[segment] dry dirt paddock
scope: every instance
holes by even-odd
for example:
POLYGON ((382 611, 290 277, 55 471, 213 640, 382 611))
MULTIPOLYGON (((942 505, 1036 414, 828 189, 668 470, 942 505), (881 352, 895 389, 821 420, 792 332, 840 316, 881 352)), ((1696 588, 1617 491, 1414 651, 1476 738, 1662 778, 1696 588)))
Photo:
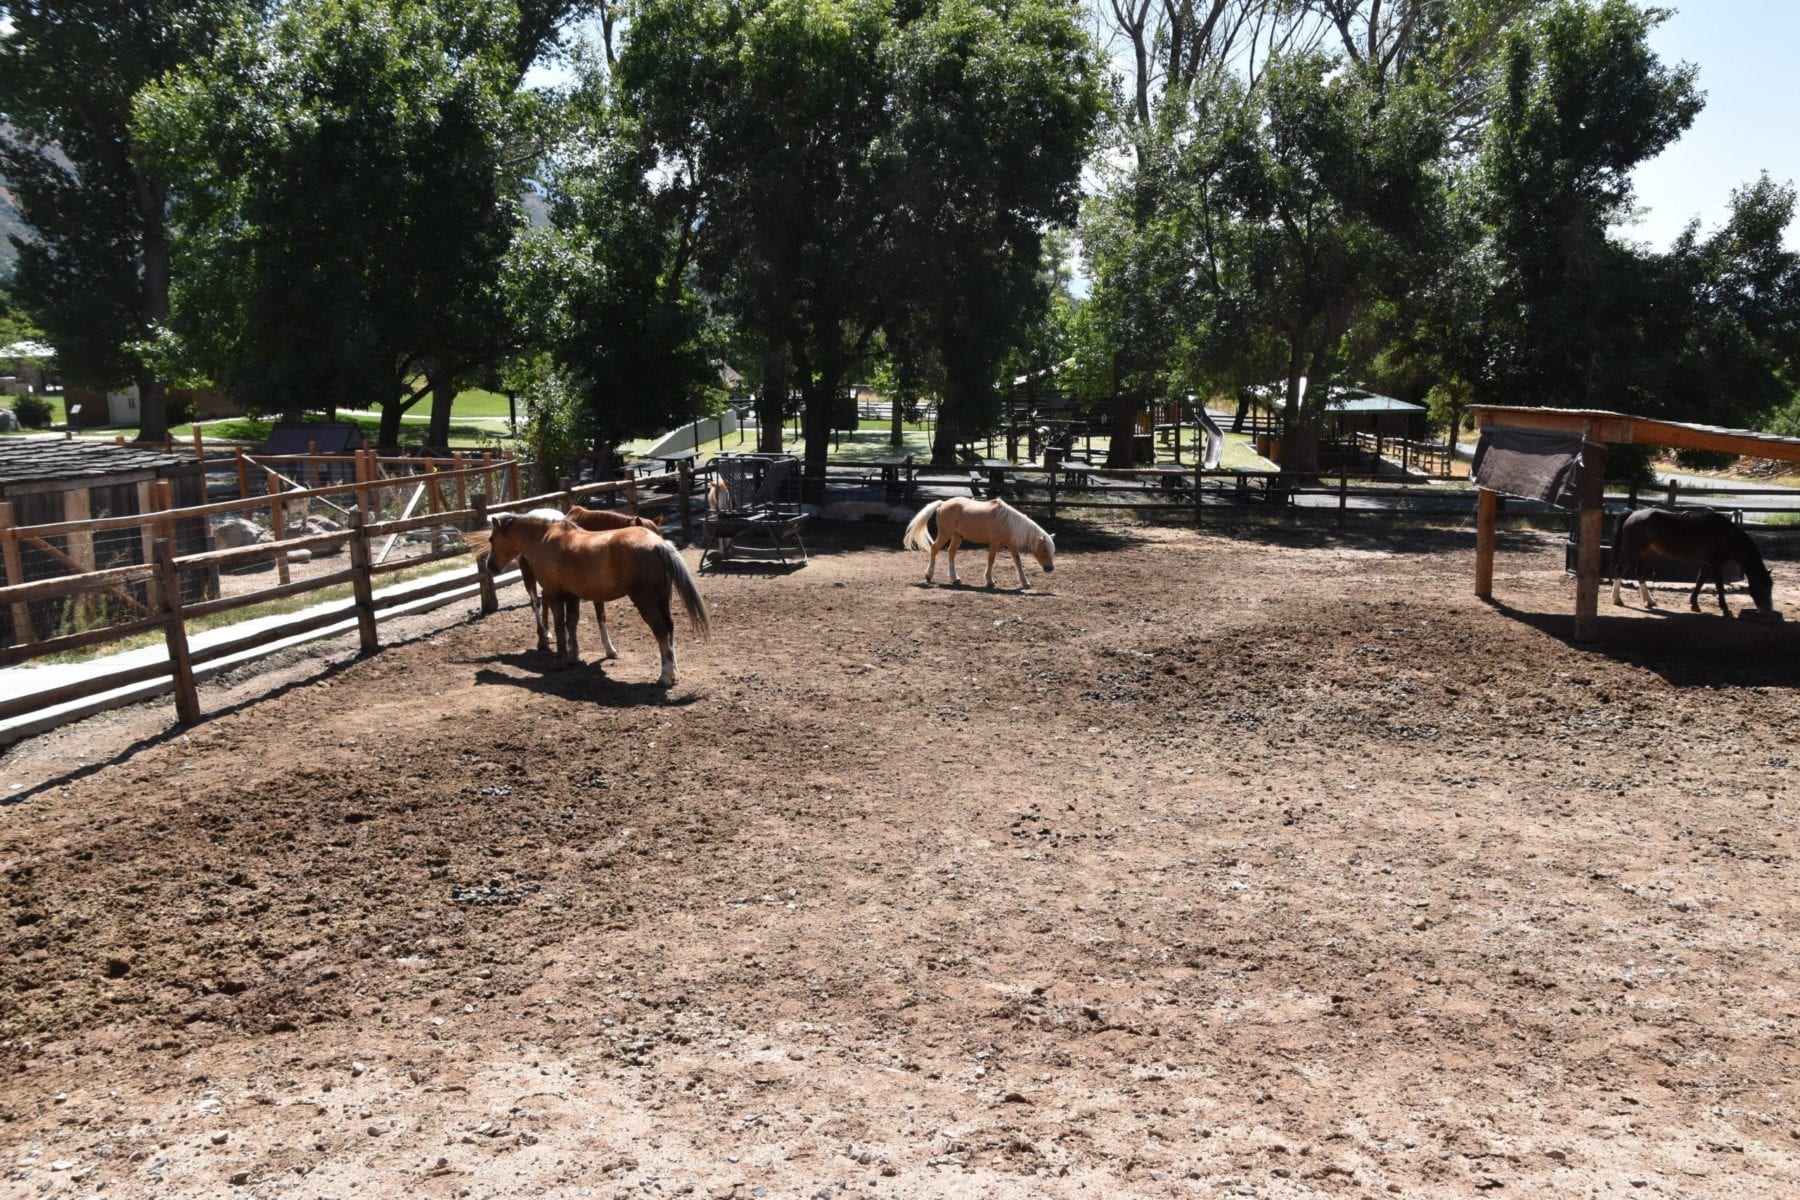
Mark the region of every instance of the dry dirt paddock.
MULTIPOLYGON (((1066 525, 1058 568, 1030 594, 922 586, 923 556, 900 553, 895 527, 820 529, 804 570, 707 575, 714 639, 683 638, 680 686, 662 698, 649 634, 628 607, 615 614, 621 661, 552 672, 534 651, 516 587, 491 619, 446 609, 435 628, 366 660, 306 659, 266 695, 209 689, 210 720, 158 737, 167 706, 118 715, 21 746, 0 760, 0 870, 0 1195, 30 1197, 748 1197, 1469 1196, 1800 1196, 1795 853, 1800 627, 1687 614, 1605 610, 1603 651, 1569 647, 1571 594, 1557 538, 1505 534, 1492 607, 1472 598, 1469 530, 1193 530, 1066 525)), ((1800 561, 1776 548, 1777 604, 1800 611, 1800 561)))

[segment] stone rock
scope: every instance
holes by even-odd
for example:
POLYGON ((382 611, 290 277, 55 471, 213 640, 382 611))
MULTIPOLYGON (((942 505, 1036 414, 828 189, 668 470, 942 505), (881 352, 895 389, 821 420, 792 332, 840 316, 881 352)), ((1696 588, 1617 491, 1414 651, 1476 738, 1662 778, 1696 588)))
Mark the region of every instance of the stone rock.
POLYGON ((224 549, 238 548, 271 542, 273 538, 269 532, 252 522, 242 518, 227 517, 216 522, 212 528, 212 537, 216 547, 224 549))

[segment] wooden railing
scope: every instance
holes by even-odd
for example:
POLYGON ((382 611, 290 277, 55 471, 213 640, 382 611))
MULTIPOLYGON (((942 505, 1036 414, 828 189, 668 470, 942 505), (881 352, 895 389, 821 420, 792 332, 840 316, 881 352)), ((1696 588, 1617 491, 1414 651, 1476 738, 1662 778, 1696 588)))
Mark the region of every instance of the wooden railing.
POLYGON ((485 611, 495 608, 494 580, 483 576, 472 561, 468 572, 440 573, 404 590, 376 595, 377 578, 471 555, 471 545, 459 537, 438 539, 425 551, 389 558, 384 549, 411 532, 474 530, 492 513, 568 503, 618 492, 635 507, 640 488, 674 485, 686 526, 694 489, 691 471, 579 486, 525 498, 516 491, 517 463, 488 463, 408 478, 358 481, 178 509, 166 507, 138 514, 23 527, 12 525, 10 506, 0 502, 0 550, 8 582, 0 588, 0 613, 10 613, 13 637, 0 651, 0 666, 10 666, 160 631, 168 651, 165 662, 85 673, 78 681, 0 698, 0 722, 158 678, 166 679, 182 722, 196 720, 200 713, 196 684, 206 665, 355 619, 363 652, 378 648, 378 621, 394 607, 479 589, 485 611), (178 524, 269 509, 271 518, 292 505, 335 498, 349 501, 345 527, 230 548, 209 548, 180 554, 173 531, 178 524), (110 537, 145 549, 141 560, 23 582, 23 548, 55 547, 55 539, 110 537), (349 599, 198 646, 190 639, 192 621, 349 585, 349 599), (61 601, 61 612, 98 612, 102 596, 120 620, 100 615, 40 638, 34 629, 32 605, 61 601), (429 511, 380 520, 383 490, 425 489, 429 511), (272 562, 276 567, 271 584, 225 595, 215 584, 222 575, 272 562), (348 551, 344 567, 312 569, 321 558, 348 551), (299 561, 309 567, 302 578, 288 569, 299 561), (450 507, 451 497, 468 503, 450 507))

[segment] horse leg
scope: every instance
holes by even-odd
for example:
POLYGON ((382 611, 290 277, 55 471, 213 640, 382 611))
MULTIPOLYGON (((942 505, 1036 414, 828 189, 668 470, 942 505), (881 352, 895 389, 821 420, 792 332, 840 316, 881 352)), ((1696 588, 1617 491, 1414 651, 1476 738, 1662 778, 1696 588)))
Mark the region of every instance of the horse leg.
POLYGON ((1724 589, 1722 563, 1712 567, 1716 591, 1722 614, 1728 617, 1732 615, 1726 600, 1724 589))
POLYGON ((1621 595, 1621 581, 1625 568, 1617 547, 1615 547, 1612 566, 1612 601, 1615 606, 1623 606, 1621 595))
POLYGON ((568 633, 568 660, 571 665, 579 665, 581 661, 578 635, 581 600, 571 592, 564 596, 563 601, 568 633))
POLYGON ((960 580, 956 567, 956 555, 962 543, 963 539, 959 533, 951 537, 948 549, 947 561, 949 566, 950 580, 953 585, 960 585, 960 580))
POLYGON ((926 577, 926 581, 929 585, 933 580, 936 559, 940 549, 947 544, 947 538, 940 532, 938 538, 933 541, 929 548, 928 570, 926 577))
POLYGON ((604 650, 603 659, 618 659, 618 654, 610 636, 605 616, 604 601, 594 601, 594 608, 604 650))
POLYGON ((549 647, 547 626, 534 575, 528 563, 520 559, 518 565, 522 582, 527 594, 537 633, 537 651, 547 652, 549 647))
POLYGON ((998 544, 990 543, 987 554, 985 586, 991 589, 994 585, 993 570, 999 548, 998 544))
POLYGON ((1015 545, 1009 547, 1019 578, 1021 591, 1028 590, 1028 584, 1017 547, 1015 545))
POLYGON ((566 615, 561 593, 554 593, 546 590, 542 597, 543 607, 548 610, 554 629, 556 641, 556 653, 554 661, 557 666, 563 665, 566 658, 566 615))
POLYGON ((668 591, 664 589, 658 595, 652 596, 640 591, 632 591, 631 596, 632 602, 656 638, 660 654, 661 672, 658 682, 660 686, 673 686, 676 682, 675 628, 668 591))

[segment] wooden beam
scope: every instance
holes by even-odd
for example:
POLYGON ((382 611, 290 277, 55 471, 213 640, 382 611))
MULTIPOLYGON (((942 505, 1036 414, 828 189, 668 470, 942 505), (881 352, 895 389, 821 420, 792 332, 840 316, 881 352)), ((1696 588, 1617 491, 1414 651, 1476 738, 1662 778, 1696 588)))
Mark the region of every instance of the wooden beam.
POLYGON ((1487 489, 1480 489, 1478 493, 1476 561, 1475 574, 1475 595, 1488 600, 1492 595, 1493 568, 1495 553, 1495 530, 1498 501, 1497 493, 1487 489))
POLYGON ((1583 451, 1575 623, 1575 642, 1591 644, 1599 640, 1598 607, 1601 555, 1604 521, 1604 479, 1608 452, 1604 445, 1589 443, 1583 451))

